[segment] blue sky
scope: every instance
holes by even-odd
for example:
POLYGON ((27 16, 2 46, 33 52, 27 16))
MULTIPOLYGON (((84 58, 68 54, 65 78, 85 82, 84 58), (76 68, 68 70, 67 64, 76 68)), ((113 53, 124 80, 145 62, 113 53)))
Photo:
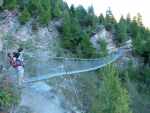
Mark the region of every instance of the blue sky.
POLYGON ((76 5, 74 6, 82 5, 86 8, 91 5, 93 5, 96 15, 99 15, 101 13, 105 13, 109 6, 110 8, 111 6, 111 9, 114 15, 118 20, 122 14, 123 15, 125 16, 129 13, 132 15, 130 16, 134 16, 138 13, 140 13, 142 15, 143 19, 143 23, 145 26, 150 28, 150 0, 63 0, 67 2, 69 6, 72 4, 76 5))

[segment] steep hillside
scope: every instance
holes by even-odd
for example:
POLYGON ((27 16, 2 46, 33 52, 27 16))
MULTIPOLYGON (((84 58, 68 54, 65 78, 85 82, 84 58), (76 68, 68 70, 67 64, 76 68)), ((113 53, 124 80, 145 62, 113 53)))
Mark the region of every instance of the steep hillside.
MULTIPOLYGON (((73 5, 69 7, 66 3, 61 0, 2 0, 0 4, 0 82, 2 83, 0 86, 0 111, 11 113, 13 112, 17 113, 74 113, 149 113, 150 111, 149 107, 150 83, 150 38, 150 30, 142 25, 142 19, 139 14, 132 19, 129 15, 126 17, 121 17, 119 21, 117 22, 111 10, 108 9, 104 17, 102 13, 100 16, 95 16, 94 9, 91 5, 86 11, 83 6, 74 7, 73 5), (49 74, 58 70, 63 70, 67 72, 74 64, 69 64, 67 68, 64 68, 63 60, 61 58, 67 59, 68 57, 72 57, 76 58, 73 63, 78 64, 77 60, 82 58, 92 59, 105 57, 111 53, 116 52, 116 48, 121 47, 126 44, 125 48, 129 48, 130 50, 116 62, 101 69, 86 73, 73 74, 77 76, 62 76, 39 82, 24 84, 21 88, 16 85, 17 81, 16 71, 8 64, 7 53, 16 51, 20 47, 24 48, 25 78, 27 78, 49 74), (59 63, 54 62, 50 59, 57 56, 59 63), (133 46, 129 46, 131 42, 133 46)), ((81 61, 81 66, 86 66, 81 61)), ((98 62, 91 62, 93 65, 98 62)), ((69 63, 66 60, 65 64, 69 63)))

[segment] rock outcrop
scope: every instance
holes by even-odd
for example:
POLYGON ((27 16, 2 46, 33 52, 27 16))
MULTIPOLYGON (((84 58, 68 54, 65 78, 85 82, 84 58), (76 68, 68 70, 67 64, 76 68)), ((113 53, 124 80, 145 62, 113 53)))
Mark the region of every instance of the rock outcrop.
POLYGON ((105 40, 107 44, 107 48, 109 54, 110 53, 116 49, 116 46, 113 40, 113 36, 112 33, 111 33, 105 30, 107 29, 103 28, 99 30, 91 37, 91 42, 96 49, 99 48, 99 43, 97 43, 101 40, 105 40))

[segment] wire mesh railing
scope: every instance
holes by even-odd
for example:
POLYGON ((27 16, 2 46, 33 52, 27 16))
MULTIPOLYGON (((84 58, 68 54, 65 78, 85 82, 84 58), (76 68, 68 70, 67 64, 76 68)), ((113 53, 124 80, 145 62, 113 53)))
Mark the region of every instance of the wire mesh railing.
POLYGON ((34 62, 31 61, 27 63, 26 65, 28 65, 28 63, 33 62, 26 68, 25 66, 25 72, 29 75, 24 82, 25 83, 27 83, 39 81, 50 79, 50 78, 65 75, 73 75, 79 73, 91 71, 96 70, 109 64, 110 64, 115 61, 119 58, 120 58, 123 53, 121 49, 117 49, 119 50, 103 58, 91 59, 87 59, 73 58, 57 57, 49 58, 49 60, 41 62, 40 61, 34 62))

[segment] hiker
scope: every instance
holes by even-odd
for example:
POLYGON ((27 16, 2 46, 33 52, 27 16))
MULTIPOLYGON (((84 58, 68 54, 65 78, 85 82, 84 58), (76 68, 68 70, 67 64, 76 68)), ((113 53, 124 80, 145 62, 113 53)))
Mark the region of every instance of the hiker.
POLYGON ((20 58, 20 53, 15 53, 13 57, 13 59, 15 62, 15 67, 17 74, 18 78, 17 76, 18 80, 18 85, 21 85, 23 81, 24 73, 24 68, 23 59, 20 58))
POLYGON ((15 68, 15 69, 17 73, 17 78, 18 80, 17 79, 18 82, 19 87, 21 85, 23 81, 24 71, 24 67, 22 66, 24 66, 22 61, 21 61, 19 57, 20 57, 20 53, 18 52, 13 52, 13 56, 12 57, 10 53, 8 53, 9 61, 10 65, 14 68, 15 68))

